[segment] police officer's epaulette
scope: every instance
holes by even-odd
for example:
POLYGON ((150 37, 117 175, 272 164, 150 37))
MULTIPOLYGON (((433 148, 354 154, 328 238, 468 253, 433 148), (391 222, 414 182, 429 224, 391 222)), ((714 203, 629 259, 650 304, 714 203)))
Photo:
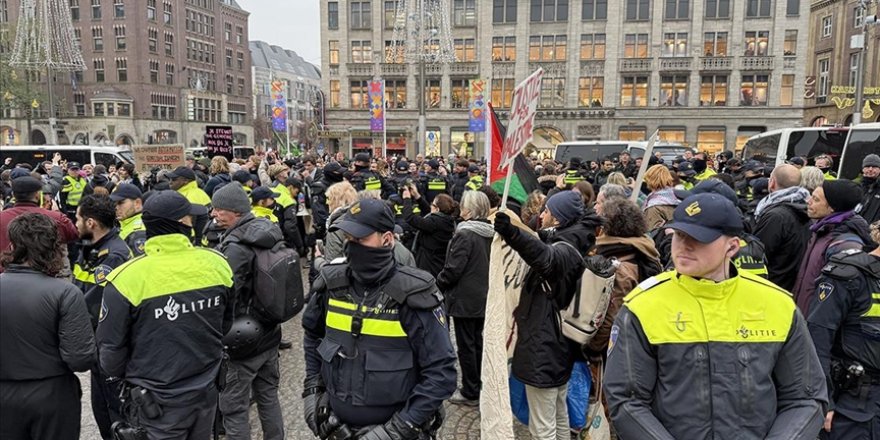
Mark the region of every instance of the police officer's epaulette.
POLYGON ((828 263, 822 268, 823 274, 834 278, 846 280, 852 279, 858 276, 858 272, 861 271, 867 275, 876 277, 880 275, 880 260, 877 259, 859 249, 847 249, 832 256, 828 263))
POLYGON ((430 310, 435 308, 443 303, 443 297, 436 285, 434 278, 430 273, 419 269, 406 266, 397 266, 397 272, 383 289, 385 293, 399 303, 404 304, 414 309, 430 310))
POLYGON ((321 286, 315 286, 328 289, 326 290, 348 289, 350 283, 346 272, 348 267, 345 257, 339 257, 322 267, 319 275, 315 282, 318 283, 320 280, 321 286))
POLYGON ((629 302, 646 292, 658 286, 671 280, 675 275, 675 270, 670 270, 651 277, 643 281, 632 291, 624 297, 624 302, 629 302))

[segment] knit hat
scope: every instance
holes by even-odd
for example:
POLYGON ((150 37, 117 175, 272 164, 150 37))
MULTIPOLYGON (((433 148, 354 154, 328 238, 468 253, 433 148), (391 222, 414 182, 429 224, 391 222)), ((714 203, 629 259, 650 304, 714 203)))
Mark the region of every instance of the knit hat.
POLYGON ((212 204, 215 209, 220 209, 238 213, 246 213, 251 211, 251 204, 249 198, 240 185, 225 185, 214 192, 212 199, 212 204))
POLYGON ((880 157, 876 154, 869 154, 863 159, 862 163, 862 167, 880 167, 880 157))
POLYGON ((434 170, 438 170, 440 166, 439 161, 438 161, 434 159, 430 159, 432 160, 428 160, 426 163, 430 168, 434 170))
POLYGON ((825 180, 822 185, 825 197, 827 202, 834 212, 844 212, 853 210, 860 202, 863 196, 863 192, 859 185, 851 180, 840 179, 834 180, 825 180))
POLYGON ((579 193, 572 191, 561 191, 549 198, 546 203, 546 206, 555 219, 559 220, 560 226, 565 227, 580 219, 583 214, 584 208, 582 198, 579 193))
POLYGON ((268 173, 270 177, 270 178, 275 179, 276 176, 280 173, 286 171, 290 170, 289 169, 288 167, 282 164, 274 164, 268 167, 268 173))

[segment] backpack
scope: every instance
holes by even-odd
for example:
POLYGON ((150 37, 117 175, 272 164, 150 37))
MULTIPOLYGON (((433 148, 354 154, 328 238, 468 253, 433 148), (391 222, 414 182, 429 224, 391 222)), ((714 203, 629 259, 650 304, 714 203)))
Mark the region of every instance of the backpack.
MULTIPOLYGON (((561 332, 569 339, 582 345, 591 341, 604 321, 610 300, 614 284, 616 270, 619 264, 615 258, 610 259, 597 255, 584 258, 585 268, 578 285, 578 289, 568 306, 564 309, 559 311, 561 332)), ((560 241, 561 243, 577 249, 567 242, 560 241)))
MULTIPOLYGON (((287 248, 282 240, 274 245, 271 249, 267 248, 249 247, 255 254, 253 266, 252 291, 249 308, 260 321, 273 324, 281 324, 292 318, 304 308, 304 295, 301 271, 299 261, 299 256, 295 250, 287 248)), ((233 242, 239 241, 237 237, 230 235, 233 242)))

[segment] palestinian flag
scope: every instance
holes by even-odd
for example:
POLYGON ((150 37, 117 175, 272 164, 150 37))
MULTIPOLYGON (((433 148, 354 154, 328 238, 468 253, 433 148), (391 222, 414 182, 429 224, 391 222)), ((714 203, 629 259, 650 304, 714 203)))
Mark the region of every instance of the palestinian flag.
MULTIPOLYGON (((503 194, 508 171, 507 167, 499 169, 498 165, 501 161, 502 151, 506 132, 506 128, 502 125, 491 103, 487 103, 488 107, 486 139, 486 151, 490 151, 487 169, 489 184, 499 195, 503 194)), ((519 154, 512 164, 513 168, 512 180, 510 184, 509 197, 517 201, 522 205, 526 202, 528 195, 539 188, 537 178, 525 155, 519 154)))

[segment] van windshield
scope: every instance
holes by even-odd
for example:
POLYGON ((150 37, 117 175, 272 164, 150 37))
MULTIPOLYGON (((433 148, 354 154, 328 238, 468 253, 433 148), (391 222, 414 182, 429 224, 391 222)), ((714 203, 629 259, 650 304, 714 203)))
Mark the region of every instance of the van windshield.
POLYGON ((861 172, 861 165, 865 156, 872 153, 876 154, 880 148, 880 129, 860 129, 851 131, 850 137, 845 149, 840 170, 839 177, 849 179, 855 179, 861 172))
POLYGON ((126 161, 126 162, 134 164, 134 158, 131 152, 126 150, 122 150, 117 153, 126 161))
POLYGON ((838 164, 843 151, 843 147, 846 140, 847 131, 843 130, 828 130, 818 131, 813 130, 809 131, 792 131, 789 138, 785 160, 795 156, 805 157, 810 164, 817 156, 824 155, 828 155, 833 159, 835 164, 838 164))
POLYGON ((765 163, 775 163, 776 158, 781 138, 781 133, 769 135, 747 141, 743 150, 743 159, 751 159, 758 155, 765 163))
POLYGON ((568 144, 570 145, 560 144, 557 146, 554 159, 558 162, 563 163, 567 163, 572 158, 577 157, 584 161, 598 161, 605 157, 612 157, 627 149, 628 144, 624 143, 616 143, 614 144, 603 144, 597 145, 579 144, 568 144))

